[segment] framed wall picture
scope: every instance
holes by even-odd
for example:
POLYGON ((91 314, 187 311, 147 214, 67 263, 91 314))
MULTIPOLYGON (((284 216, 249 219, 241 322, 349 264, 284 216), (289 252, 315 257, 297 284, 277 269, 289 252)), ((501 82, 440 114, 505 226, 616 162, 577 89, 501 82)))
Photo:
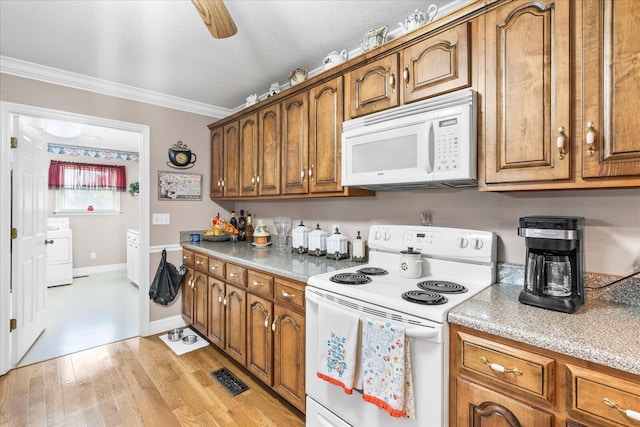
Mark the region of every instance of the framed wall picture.
POLYGON ((186 173, 178 172, 158 171, 158 194, 159 200, 175 201, 180 200, 202 200, 202 189, 203 175, 195 173, 186 173))

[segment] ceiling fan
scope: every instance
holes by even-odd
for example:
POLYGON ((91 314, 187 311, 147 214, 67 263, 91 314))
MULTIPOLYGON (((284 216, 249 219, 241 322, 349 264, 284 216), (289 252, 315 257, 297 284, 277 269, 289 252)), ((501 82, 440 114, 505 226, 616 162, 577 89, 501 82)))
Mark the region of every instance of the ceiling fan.
POLYGON ((222 0, 192 0, 193 3, 209 31, 214 38, 223 38, 230 37, 237 33, 237 28, 227 9, 222 0))

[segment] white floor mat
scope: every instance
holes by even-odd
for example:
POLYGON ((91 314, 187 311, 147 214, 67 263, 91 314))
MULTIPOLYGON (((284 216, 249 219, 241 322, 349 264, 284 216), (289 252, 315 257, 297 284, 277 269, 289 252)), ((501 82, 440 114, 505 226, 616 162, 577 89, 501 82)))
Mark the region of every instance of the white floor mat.
POLYGON ((181 355, 197 349, 205 347, 210 344, 206 340, 189 328, 184 328, 183 333, 183 337, 189 335, 196 335, 198 338, 196 342, 192 344, 184 344, 182 340, 177 341, 173 342, 168 340, 168 335, 164 334, 158 337, 176 354, 181 355))

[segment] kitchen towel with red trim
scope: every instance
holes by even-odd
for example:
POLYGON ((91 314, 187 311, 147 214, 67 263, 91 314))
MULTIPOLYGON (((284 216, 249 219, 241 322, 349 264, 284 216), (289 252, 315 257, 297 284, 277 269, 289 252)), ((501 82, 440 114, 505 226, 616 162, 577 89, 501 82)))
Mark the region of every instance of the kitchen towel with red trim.
POLYGON ((415 419, 415 406, 409 342, 405 332, 405 328, 385 322, 362 318, 362 355, 363 397, 365 401, 372 403, 383 409, 393 417, 415 419))
POLYGON ((342 387, 346 394, 352 394, 357 370, 359 343, 359 316, 345 310, 341 310, 320 302, 318 306, 318 343, 319 353, 317 377, 333 384, 342 387))

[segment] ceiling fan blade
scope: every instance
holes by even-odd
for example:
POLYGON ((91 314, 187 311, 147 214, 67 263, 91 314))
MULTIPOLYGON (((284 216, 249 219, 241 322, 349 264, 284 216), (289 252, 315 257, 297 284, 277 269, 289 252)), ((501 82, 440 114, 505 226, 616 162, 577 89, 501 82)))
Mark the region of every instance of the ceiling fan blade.
POLYGON ((237 28, 222 0, 191 0, 209 31, 214 38, 224 38, 232 36, 237 33, 237 28))

